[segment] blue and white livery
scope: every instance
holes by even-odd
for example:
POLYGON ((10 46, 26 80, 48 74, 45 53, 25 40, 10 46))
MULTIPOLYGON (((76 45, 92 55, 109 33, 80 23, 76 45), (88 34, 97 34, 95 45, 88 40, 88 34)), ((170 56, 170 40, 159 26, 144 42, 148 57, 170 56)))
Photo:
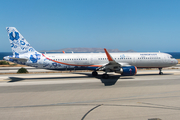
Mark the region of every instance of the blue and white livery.
POLYGON ((11 61, 16 63, 34 67, 39 68, 49 69, 62 70, 93 70, 92 75, 94 76, 98 75, 97 71, 103 71, 105 72, 102 77, 104 78, 108 78, 109 77, 107 73, 108 72, 114 72, 118 73, 122 75, 135 75, 137 72, 137 68, 159 68, 159 74, 163 74, 161 71, 162 68, 176 65, 178 62, 176 59, 172 58, 172 56, 168 54, 164 53, 157 52, 155 53, 148 52, 148 53, 110 53, 105 49, 104 48, 105 53, 66 53, 48 54, 44 54, 40 53, 33 48, 19 32, 15 27, 6 27, 7 30, 11 48, 13 53, 13 56, 6 56, 5 55, 4 60, 11 61))

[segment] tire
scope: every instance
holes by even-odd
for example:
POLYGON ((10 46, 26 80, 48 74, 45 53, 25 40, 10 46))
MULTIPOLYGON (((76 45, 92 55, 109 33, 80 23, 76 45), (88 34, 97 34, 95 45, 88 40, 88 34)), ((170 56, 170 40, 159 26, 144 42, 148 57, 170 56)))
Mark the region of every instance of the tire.
POLYGON ((95 71, 93 71, 92 74, 92 76, 97 76, 99 74, 95 71))

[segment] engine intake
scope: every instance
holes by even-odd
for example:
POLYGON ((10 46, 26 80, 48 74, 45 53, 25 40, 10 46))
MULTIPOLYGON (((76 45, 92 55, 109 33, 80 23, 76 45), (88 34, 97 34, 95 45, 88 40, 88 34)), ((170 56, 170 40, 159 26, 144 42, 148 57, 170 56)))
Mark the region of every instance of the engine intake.
POLYGON ((119 73, 124 76, 131 76, 136 75, 137 71, 137 67, 135 66, 126 66, 128 67, 123 67, 118 71, 114 71, 117 73, 119 73))

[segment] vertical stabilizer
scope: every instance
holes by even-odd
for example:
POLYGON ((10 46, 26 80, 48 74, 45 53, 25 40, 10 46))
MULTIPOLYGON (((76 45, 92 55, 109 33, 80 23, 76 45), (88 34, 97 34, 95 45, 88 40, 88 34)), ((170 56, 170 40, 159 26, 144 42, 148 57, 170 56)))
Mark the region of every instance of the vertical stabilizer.
POLYGON ((8 34, 8 35, 10 42, 11 48, 13 53, 13 57, 14 56, 21 54, 28 53, 33 53, 37 52, 26 40, 19 32, 15 27, 6 27, 8 34))

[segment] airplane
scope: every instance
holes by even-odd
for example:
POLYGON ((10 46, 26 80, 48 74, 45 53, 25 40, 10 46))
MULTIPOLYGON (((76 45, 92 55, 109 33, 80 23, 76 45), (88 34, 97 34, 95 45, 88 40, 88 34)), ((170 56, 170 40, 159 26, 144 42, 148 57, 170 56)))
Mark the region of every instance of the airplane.
POLYGON ((144 52, 138 53, 140 52, 126 53, 110 53, 104 48, 105 53, 65 53, 67 54, 62 53, 58 53, 50 54, 46 53, 44 54, 37 51, 31 46, 15 27, 6 27, 7 30, 10 43, 13 54, 12 56, 5 56, 3 59, 7 61, 11 61, 16 63, 34 67, 39 68, 47 69, 60 70, 93 70, 92 75, 97 77, 98 73, 97 71, 102 71, 106 72, 102 75, 102 78, 107 79, 109 78, 108 72, 113 72, 118 73, 125 76, 131 76, 136 75, 137 71, 137 68, 159 68, 159 75, 163 74, 162 69, 162 68, 176 65, 178 62, 176 59, 172 58, 172 56, 166 53, 156 52, 144 52))

